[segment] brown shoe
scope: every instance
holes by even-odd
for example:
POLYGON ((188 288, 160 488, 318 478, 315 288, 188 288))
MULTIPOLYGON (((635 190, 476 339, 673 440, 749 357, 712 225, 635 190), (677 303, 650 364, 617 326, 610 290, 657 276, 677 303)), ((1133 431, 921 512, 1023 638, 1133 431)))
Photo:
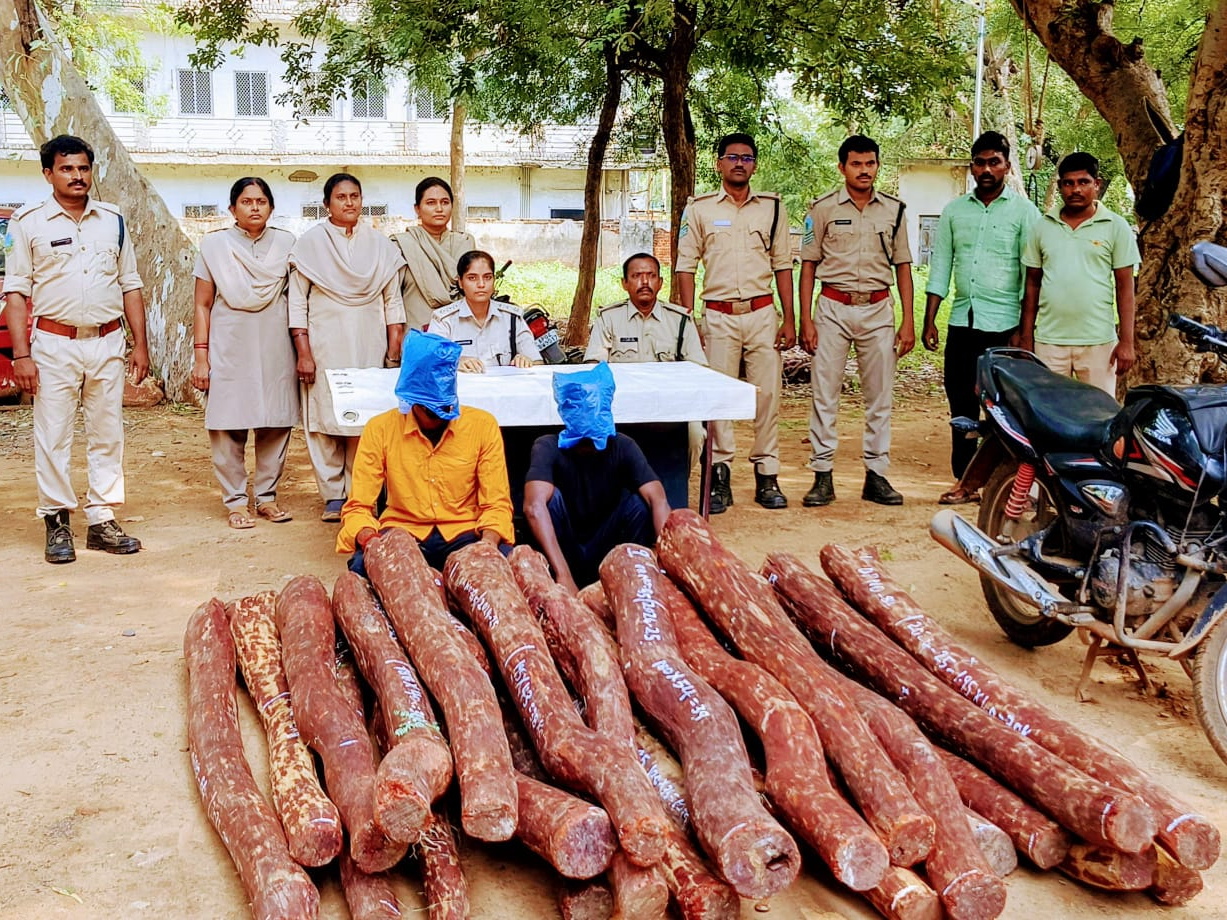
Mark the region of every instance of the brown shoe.
POLYGON ((87 549, 100 550, 113 554, 130 554, 138 552, 141 548, 141 542, 136 538, 125 534, 116 521, 110 520, 102 523, 89 526, 87 532, 87 549))

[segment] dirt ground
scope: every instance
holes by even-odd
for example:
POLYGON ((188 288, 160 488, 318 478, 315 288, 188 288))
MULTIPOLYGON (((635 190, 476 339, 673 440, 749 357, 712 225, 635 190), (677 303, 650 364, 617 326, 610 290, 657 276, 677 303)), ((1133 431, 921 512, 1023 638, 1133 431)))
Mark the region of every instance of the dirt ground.
MULTIPOLYGON (((160 407, 126 414, 128 498, 120 519, 146 546, 136 557, 114 557, 84 550, 84 517, 74 516, 80 556, 74 565, 52 568, 41 560, 43 527, 35 517, 30 410, 0 410, 0 569, 5 579, 0 681, 0 918, 243 918, 251 916, 229 858, 204 815, 186 755, 182 630, 193 608, 213 594, 225 599, 279 587, 293 574, 316 573, 330 585, 343 563, 333 552, 334 527, 318 521, 319 504, 301 436, 296 435, 279 498, 296 520, 240 532, 228 530, 211 471, 201 414, 194 410, 160 407)), ((731 547, 756 567, 769 549, 788 549, 817 566, 817 551, 824 543, 877 544, 898 580, 959 639, 1034 697, 1121 750, 1227 831, 1227 768, 1207 744, 1192 713, 1188 681, 1178 666, 1150 664, 1159 694, 1143 697, 1127 672, 1106 662, 1096 665, 1093 703, 1078 704, 1072 696, 1083 652, 1078 639, 1032 653, 1010 646, 988 616, 976 578, 926 534, 936 495, 947 485, 948 439, 944 403, 931 397, 911 400, 897 409, 891 480, 908 498, 901 510, 860 501, 859 415, 847 412, 836 471, 837 503, 823 510, 802 509, 800 500, 808 486, 805 403, 795 395, 786 399, 781 484, 791 502, 787 512, 767 512, 752 503, 753 477, 743 461, 734 470, 736 505, 713 523, 731 547)), ((555 918, 555 883, 539 861, 517 847, 463 845, 476 918, 555 918)), ((1021 868, 1008 878, 1007 918, 1135 917, 1161 910, 1147 896, 1100 894, 1056 875, 1021 868)), ((801 881, 766 904, 743 903, 743 917, 818 918, 874 916, 863 900, 837 892, 811 853, 801 881)), ((1227 860, 1205 873, 1205 891, 1188 906, 1164 912, 1178 918, 1227 918, 1227 860)), ((321 918, 348 917, 334 871, 315 873, 322 890, 321 918)), ((242 713, 250 761, 264 782, 264 746, 250 705, 242 713)), ((406 916, 424 916, 416 868, 409 861, 400 887, 406 916)), ((83 490, 83 460, 77 460, 77 484, 83 490)))

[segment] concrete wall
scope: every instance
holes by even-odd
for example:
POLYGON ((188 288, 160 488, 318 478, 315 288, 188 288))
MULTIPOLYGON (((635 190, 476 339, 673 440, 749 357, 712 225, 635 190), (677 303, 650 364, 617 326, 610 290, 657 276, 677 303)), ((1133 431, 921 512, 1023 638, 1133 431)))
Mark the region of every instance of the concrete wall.
POLYGON ((969 171, 967 162, 963 160, 914 160, 905 162, 900 166, 899 179, 900 196, 907 205, 905 222, 907 226, 909 242, 914 259, 919 254, 919 234, 920 218, 930 216, 937 217, 949 201, 967 192, 969 171))

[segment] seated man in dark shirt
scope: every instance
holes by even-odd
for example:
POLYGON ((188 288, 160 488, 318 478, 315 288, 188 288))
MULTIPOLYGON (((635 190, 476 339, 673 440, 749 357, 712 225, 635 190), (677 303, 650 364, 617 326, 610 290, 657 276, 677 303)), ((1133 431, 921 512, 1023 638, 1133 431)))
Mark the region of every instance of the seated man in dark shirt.
POLYGON ((652 545, 670 510, 661 482, 632 438, 615 432, 612 413, 614 380, 607 364, 599 364, 591 371, 554 374, 554 396, 565 428, 561 433, 542 436, 533 443, 524 496, 524 512, 536 540, 551 565, 558 583, 573 591, 598 579, 598 567, 607 552, 618 544, 628 542, 652 545))

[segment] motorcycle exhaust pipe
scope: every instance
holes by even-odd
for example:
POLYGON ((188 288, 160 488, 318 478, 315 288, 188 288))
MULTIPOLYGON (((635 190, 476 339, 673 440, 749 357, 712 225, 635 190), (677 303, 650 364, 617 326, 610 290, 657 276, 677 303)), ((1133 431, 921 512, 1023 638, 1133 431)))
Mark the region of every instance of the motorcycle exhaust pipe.
POLYGON ((1000 545, 981 530, 950 509, 944 509, 934 514, 930 524, 930 534, 936 541, 993 581, 1036 609, 1045 617, 1054 617, 1078 607, 1059 594, 1057 589, 1018 559, 1007 556, 994 555, 994 551, 1000 549, 1000 545))

